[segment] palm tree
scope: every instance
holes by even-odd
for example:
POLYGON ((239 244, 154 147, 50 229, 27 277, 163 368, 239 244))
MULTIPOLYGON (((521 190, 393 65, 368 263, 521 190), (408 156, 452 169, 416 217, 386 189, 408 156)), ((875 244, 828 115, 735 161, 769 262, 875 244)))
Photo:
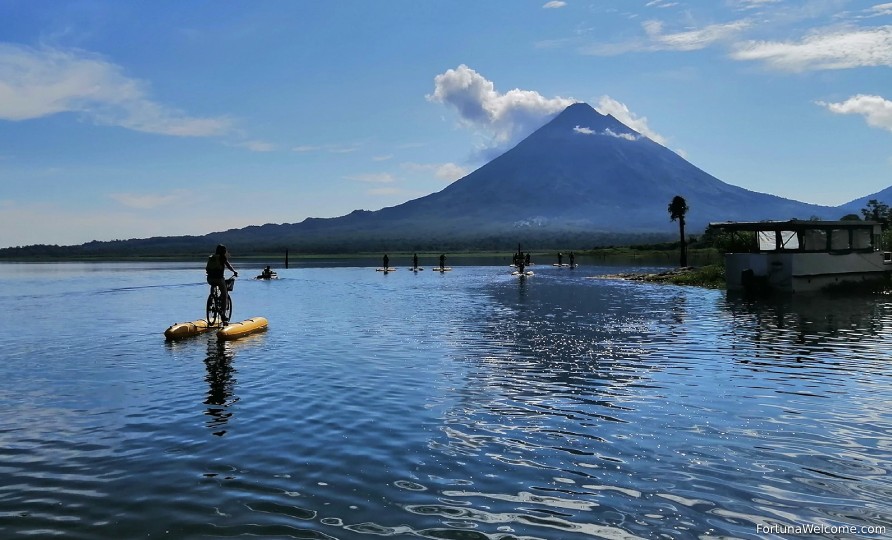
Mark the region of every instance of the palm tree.
POLYGON ((680 267, 687 267, 687 254, 685 236, 685 216, 689 209, 688 205, 683 197, 676 195, 672 200, 668 207, 671 221, 679 220, 680 238, 681 242, 680 259, 680 267))

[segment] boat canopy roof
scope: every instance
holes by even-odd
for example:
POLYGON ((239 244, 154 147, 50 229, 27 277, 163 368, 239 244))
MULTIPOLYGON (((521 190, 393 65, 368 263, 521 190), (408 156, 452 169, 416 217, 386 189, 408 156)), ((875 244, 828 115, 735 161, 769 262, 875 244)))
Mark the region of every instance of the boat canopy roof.
POLYGON ((730 232, 733 237, 737 237, 737 233, 753 233, 754 239, 751 245, 735 245, 736 249, 751 253, 775 251, 842 253, 855 251, 862 252, 876 251, 880 245, 880 234, 883 226, 878 222, 854 220, 826 221, 812 220, 791 220, 785 221, 735 222, 710 223, 710 229, 730 232))
POLYGON ((811 230, 824 230, 828 229, 847 230, 867 229, 879 233, 882 225, 878 222, 872 221, 848 220, 831 221, 809 220, 794 220, 784 221, 735 222, 710 222, 709 228, 721 229, 732 232, 739 231, 750 231, 754 232, 767 231, 790 231, 801 232, 811 230))

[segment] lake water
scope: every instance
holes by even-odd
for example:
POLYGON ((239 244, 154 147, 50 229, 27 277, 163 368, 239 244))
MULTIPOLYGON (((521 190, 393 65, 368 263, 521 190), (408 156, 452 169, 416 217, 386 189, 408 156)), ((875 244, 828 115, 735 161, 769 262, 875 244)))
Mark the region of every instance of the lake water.
POLYGON ((507 266, 458 266, 448 273, 398 271, 385 275, 367 267, 278 269, 281 279, 270 282, 251 280, 260 270, 236 263, 243 270, 233 292, 234 320, 263 315, 270 320, 268 332, 220 344, 212 333, 168 343, 161 333, 171 323, 201 318, 207 291, 201 266, 186 263, 0 264, 0 537, 131 538, 210 538, 239 536, 312 539, 427 538, 435 539, 732 538, 889 537, 892 533, 892 298, 801 298, 745 303, 719 291, 599 279, 595 276, 630 269, 585 266, 572 270, 533 266, 536 275, 522 280, 509 275, 507 266))

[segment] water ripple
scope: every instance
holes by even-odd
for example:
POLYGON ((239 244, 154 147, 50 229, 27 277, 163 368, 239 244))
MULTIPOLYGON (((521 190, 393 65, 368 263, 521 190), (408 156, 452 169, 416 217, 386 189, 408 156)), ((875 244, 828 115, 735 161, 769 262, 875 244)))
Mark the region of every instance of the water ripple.
POLYGON ((199 317, 206 287, 195 283, 194 268, 137 267, 63 268, 42 277, 16 275, 0 283, 0 313, 16 313, 34 322, 15 335, 0 334, 4 360, 0 365, 0 530, 4 535, 59 536, 90 539, 164 535, 181 538, 243 536, 328 539, 395 537, 482 539, 759 537, 757 526, 813 524, 892 527, 892 414, 888 351, 892 345, 892 304, 881 298, 800 298, 750 303, 715 291, 587 279, 591 273, 544 268, 520 283, 499 267, 457 267, 449 274, 378 273, 362 267, 284 270, 278 283, 240 282, 234 294, 238 314, 270 318, 269 333, 220 345, 212 334, 165 344, 159 333, 171 322, 199 317))

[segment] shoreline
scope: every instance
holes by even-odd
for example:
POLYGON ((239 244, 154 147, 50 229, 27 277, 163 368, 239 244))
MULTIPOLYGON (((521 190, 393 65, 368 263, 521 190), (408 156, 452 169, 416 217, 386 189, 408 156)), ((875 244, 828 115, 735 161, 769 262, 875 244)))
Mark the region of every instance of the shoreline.
POLYGON ((726 285, 724 272, 724 268, 714 264, 700 267, 686 267, 676 268, 659 272, 627 272, 597 276, 598 279, 609 279, 690 286, 696 286, 713 289, 725 289, 726 285))

